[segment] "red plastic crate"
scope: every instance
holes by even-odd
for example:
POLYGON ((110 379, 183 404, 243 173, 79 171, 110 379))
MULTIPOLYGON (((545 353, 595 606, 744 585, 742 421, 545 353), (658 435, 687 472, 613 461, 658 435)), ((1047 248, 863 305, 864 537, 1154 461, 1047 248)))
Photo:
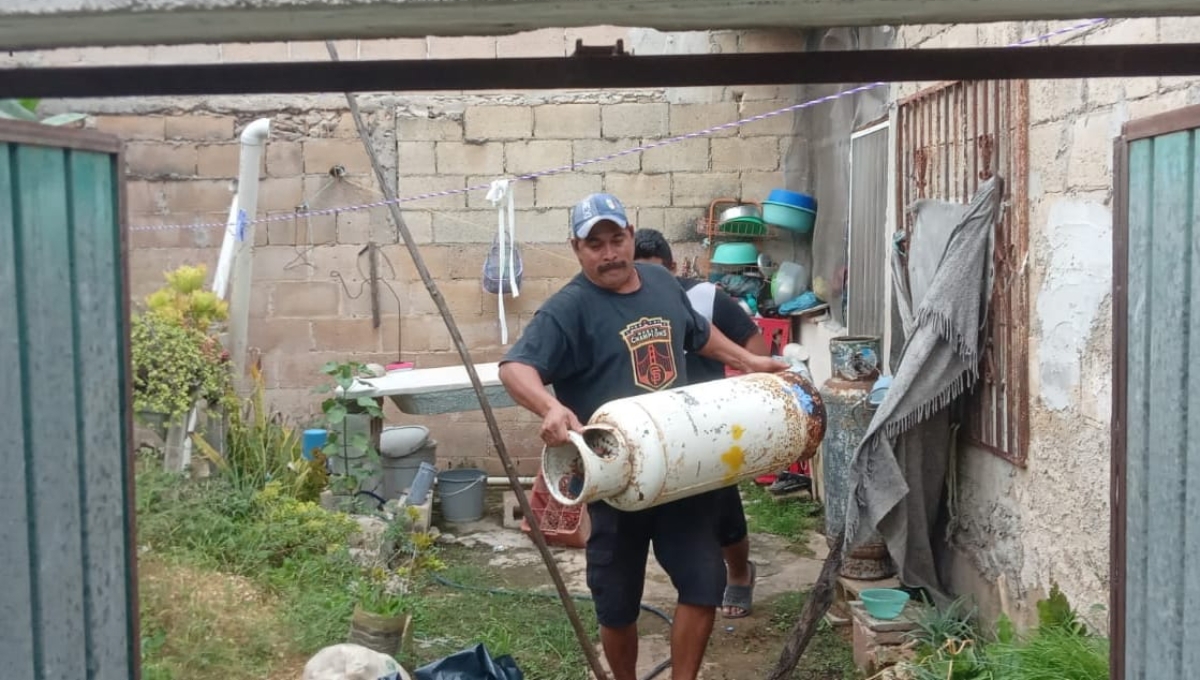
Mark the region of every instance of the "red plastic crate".
MULTIPOLYGON (((529 501, 533 512, 536 516, 548 544, 576 548, 584 548, 590 533, 590 524, 586 505, 572 506, 564 506, 553 498, 548 489, 543 473, 539 470, 529 501)), ((521 522, 521 530, 529 535, 531 529, 527 519, 521 522)))

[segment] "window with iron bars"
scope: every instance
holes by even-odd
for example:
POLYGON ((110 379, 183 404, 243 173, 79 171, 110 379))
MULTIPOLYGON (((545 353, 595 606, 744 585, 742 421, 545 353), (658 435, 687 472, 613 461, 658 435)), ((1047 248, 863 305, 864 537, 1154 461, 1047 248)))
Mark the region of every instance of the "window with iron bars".
POLYGON ((899 103, 896 120, 897 150, 896 214, 902 217, 901 227, 910 233, 914 225, 908 207, 921 198, 968 203, 981 183, 998 173, 1004 181, 1003 210, 995 231, 994 281, 980 367, 980 379, 969 400, 967 436, 972 443, 1022 467, 1026 462, 1028 439, 1028 285, 1026 263, 1028 248, 1028 83, 1024 81, 979 81, 946 83, 920 92, 899 103))

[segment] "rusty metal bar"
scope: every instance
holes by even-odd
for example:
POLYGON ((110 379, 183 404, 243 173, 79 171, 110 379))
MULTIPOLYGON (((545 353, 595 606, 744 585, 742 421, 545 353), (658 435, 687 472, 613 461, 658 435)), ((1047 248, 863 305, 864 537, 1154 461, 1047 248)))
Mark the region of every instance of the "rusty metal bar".
POLYGON ((1004 179, 1004 206, 996 228, 995 277, 985 342, 981 358, 982 377, 973 396, 968 436, 976 444, 1020 466, 1025 462, 1029 426, 1024 417, 1028 396, 1026 332, 1028 321, 1028 288, 1023 268, 1028 245, 1028 84, 1023 81, 990 80, 937 84, 905 98, 897 109, 901 132, 897 152, 901 170, 896 196, 902 210, 918 198, 966 202, 984 181, 999 173, 1004 179))

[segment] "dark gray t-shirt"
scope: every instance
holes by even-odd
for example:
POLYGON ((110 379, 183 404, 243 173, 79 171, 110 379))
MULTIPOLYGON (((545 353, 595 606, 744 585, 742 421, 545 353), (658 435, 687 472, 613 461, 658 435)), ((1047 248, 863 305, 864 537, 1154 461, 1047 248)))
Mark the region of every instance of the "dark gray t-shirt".
POLYGON ((710 331, 708 321, 693 309, 680 283, 665 269, 656 265, 635 264, 642 284, 638 291, 621 295, 596 286, 580 273, 542 305, 501 363, 513 361, 535 367, 544 383, 552 385, 557 399, 573 411, 584 424, 601 405, 612 400, 689 384, 684 353, 698 351, 707 343, 710 331))

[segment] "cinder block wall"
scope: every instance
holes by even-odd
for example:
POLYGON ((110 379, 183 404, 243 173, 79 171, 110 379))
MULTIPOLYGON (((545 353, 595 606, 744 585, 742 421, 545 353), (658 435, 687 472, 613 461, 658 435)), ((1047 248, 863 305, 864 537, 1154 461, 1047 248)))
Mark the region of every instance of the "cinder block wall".
MULTIPOLYGON (((319 366, 330 360, 385 362, 402 358, 426 367, 459 363, 447 333, 384 208, 345 211, 309 218, 295 216, 301 206, 319 210, 378 201, 377 183, 341 95, 303 97, 238 97, 52 102, 46 108, 91 111, 95 127, 126 139, 132 285, 138 299, 161 284, 161 272, 187 262, 215 265, 223 228, 178 228, 226 220, 239 152, 237 135, 251 120, 268 116, 273 124, 260 174, 259 213, 275 221, 257 225, 250 340, 261 353, 271 404, 300 423, 318 410, 319 366), (358 254, 370 240, 381 245, 380 328, 372 327, 367 256, 358 254)), ((794 104, 794 88, 757 87, 622 91, 427 93, 418 96, 369 94, 360 100, 375 147, 400 197, 485 185, 495 179, 561 167, 794 104)), ((521 297, 505 299, 511 339, 517 336, 541 302, 579 270, 566 242, 569 206, 589 192, 606 190, 622 198, 638 226, 658 228, 677 241, 681 257, 700 252, 696 227, 714 197, 762 200, 770 189, 782 185, 781 161, 792 143, 793 115, 786 114, 720 133, 516 184, 517 230, 526 272, 521 297)), ((480 191, 403 203, 402 213, 477 362, 495 361, 502 355, 496 299, 480 289, 481 267, 496 231, 497 212, 480 191)), ((655 31, 601 28, 544 30, 510 36, 338 42, 342 59, 563 56, 573 51, 577 37, 594 46, 622 40, 636 54, 803 50, 803 35, 793 32, 663 34, 655 31)), ((323 42, 73 50, 13 55, 9 62, 31 64, 328 59, 323 42)), ((442 463, 499 469, 481 413, 474 412, 437 417, 411 417, 389 410, 390 422, 419 422, 432 428, 442 463)), ((540 448, 535 420, 519 408, 497 412, 507 443, 525 473, 535 472, 540 448)))

